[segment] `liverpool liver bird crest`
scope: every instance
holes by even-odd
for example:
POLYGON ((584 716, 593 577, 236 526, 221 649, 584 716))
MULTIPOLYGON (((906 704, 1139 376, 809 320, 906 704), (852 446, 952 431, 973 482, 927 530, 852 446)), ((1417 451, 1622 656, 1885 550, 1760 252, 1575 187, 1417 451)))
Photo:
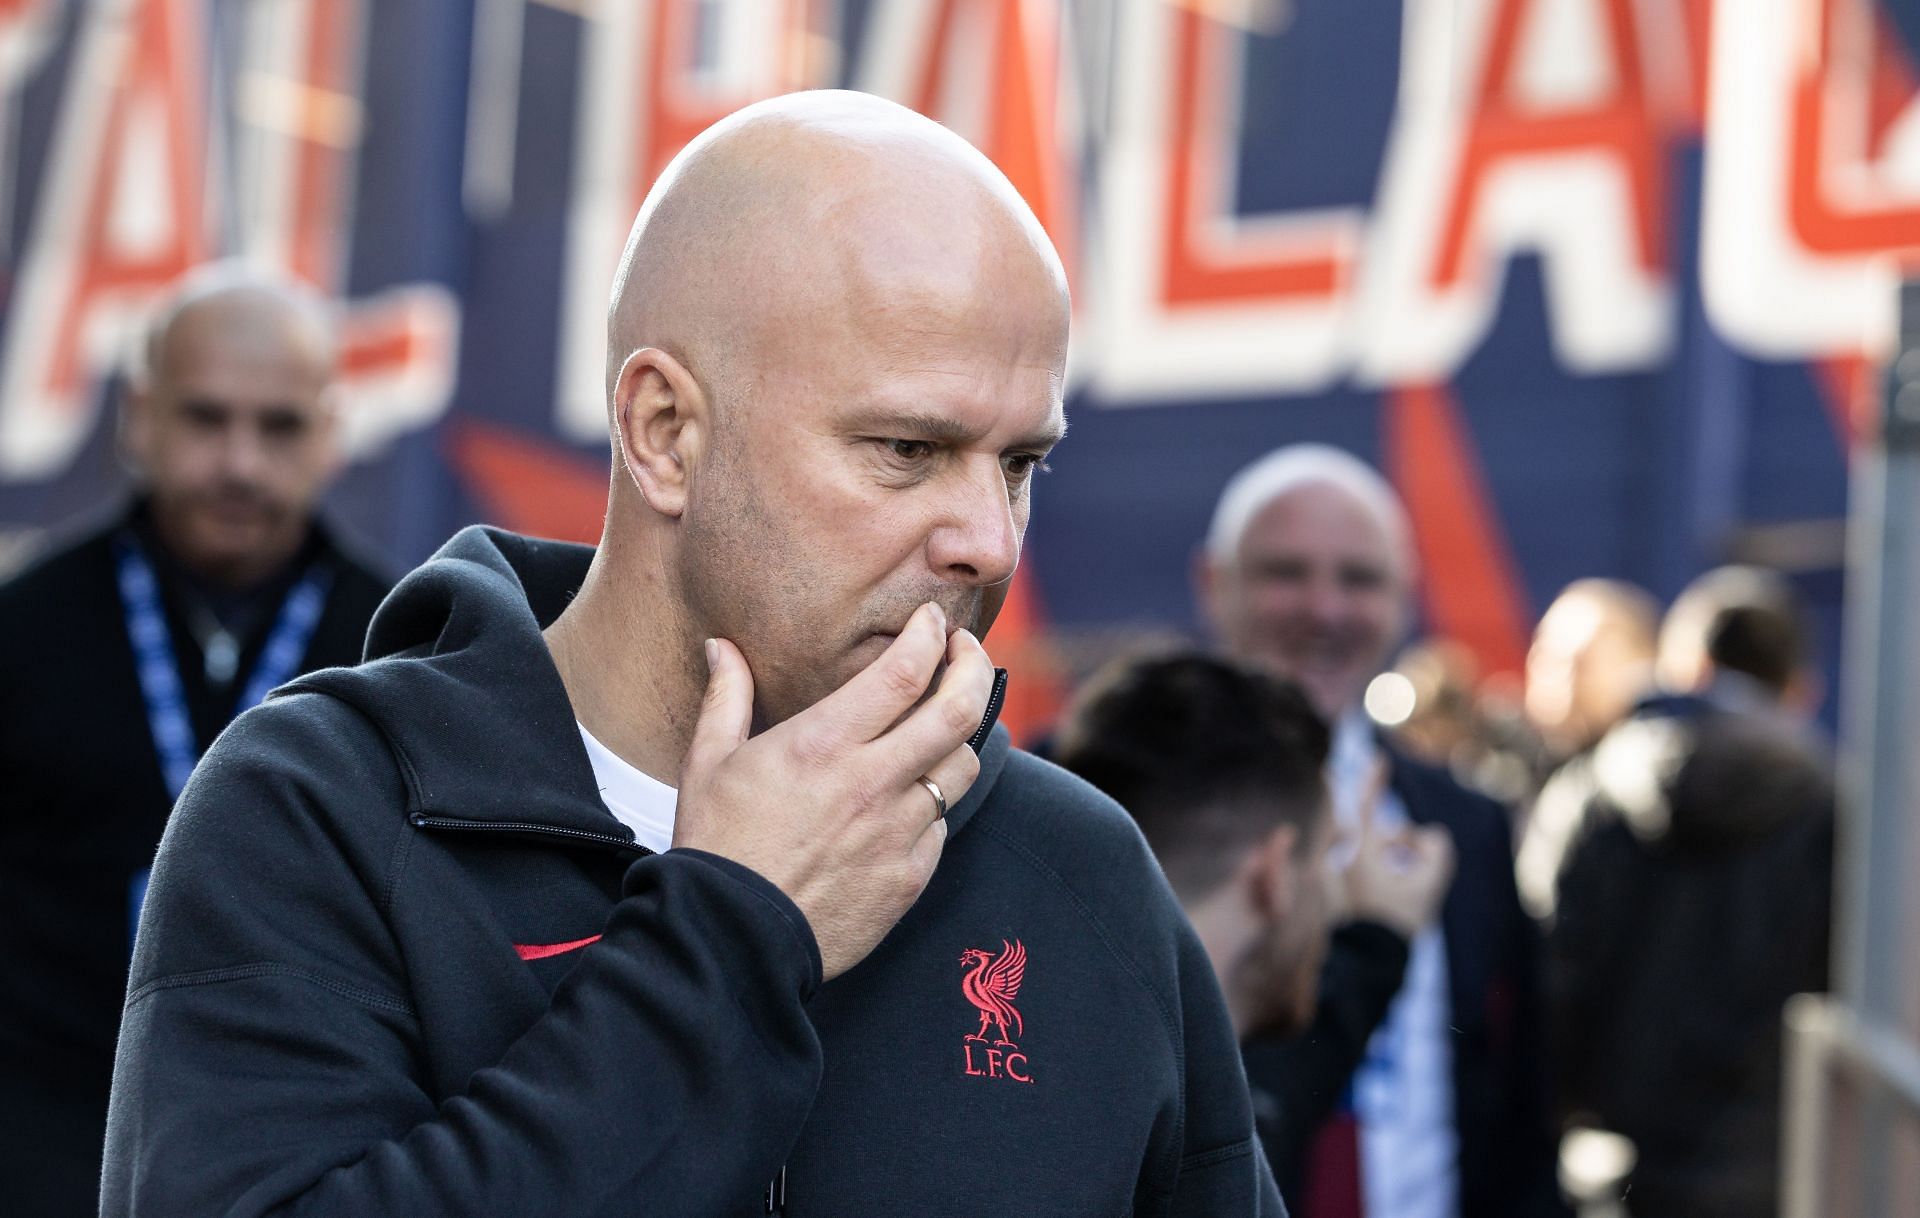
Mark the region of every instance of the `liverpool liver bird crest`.
POLYGON ((1003 939, 1002 949, 997 957, 982 949, 966 949, 961 955, 959 964, 969 969, 962 982, 963 994, 979 1011, 981 1020, 977 1033, 966 1035, 965 1040, 985 1042, 990 1023, 997 1026, 998 1037, 993 1043, 999 1046, 1016 1047, 1009 1031, 1009 1023, 1015 1036, 1023 1033, 1022 1018, 1013 1003, 1023 980, 1026 954, 1023 946, 1017 939, 1010 944, 1003 939))

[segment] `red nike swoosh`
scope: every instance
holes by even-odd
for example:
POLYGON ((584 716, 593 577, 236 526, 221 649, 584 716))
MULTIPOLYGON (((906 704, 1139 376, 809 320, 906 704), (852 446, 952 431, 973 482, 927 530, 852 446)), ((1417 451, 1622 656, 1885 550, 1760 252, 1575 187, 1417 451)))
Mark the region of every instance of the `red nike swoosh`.
POLYGON ((599 940, 603 936, 596 934, 592 936, 571 941, 549 944, 513 944, 515 953, 523 960, 530 961, 562 954, 582 948, 599 940))

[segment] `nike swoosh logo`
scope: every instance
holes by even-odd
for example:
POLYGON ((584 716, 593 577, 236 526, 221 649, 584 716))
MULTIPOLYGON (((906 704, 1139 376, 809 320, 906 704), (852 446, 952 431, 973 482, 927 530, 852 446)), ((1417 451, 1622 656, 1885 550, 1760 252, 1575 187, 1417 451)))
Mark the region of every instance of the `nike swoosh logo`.
POLYGON ((603 936, 596 934, 589 937, 566 942, 547 944, 514 944, 514 950, 521 959, 527 961, 545 958, 577 950, 597 941, 603 936))

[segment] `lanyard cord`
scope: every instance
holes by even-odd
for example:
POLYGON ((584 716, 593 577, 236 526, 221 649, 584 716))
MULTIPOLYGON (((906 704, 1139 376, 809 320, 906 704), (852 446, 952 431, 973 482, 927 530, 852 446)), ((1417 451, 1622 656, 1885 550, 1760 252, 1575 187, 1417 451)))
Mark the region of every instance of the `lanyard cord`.
MULTIPOLYGON (((158 581, 144 551, 130 532, 116 538, 117 580, 150 729, 170 798, 178 798, 199 755, 172 639, 160 602, 158 581)), ((333 573, 324 562, 313 563, 283 601, 260 656, 242 690, 234 711, 236 716, 262 701, 269 691, 293 677, 307 649, 324 608, 333 573)))

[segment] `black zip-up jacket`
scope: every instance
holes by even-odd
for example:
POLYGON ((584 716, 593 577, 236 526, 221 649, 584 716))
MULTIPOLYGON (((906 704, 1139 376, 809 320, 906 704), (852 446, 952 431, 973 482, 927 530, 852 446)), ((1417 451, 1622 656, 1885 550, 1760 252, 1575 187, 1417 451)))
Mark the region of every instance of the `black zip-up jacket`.
POLYGON ((103 1214, 924 1215, 1260 1215, 1284 1213, 1256 1142, 1240 1059, 1208 961, 1128 817, 1081 781, 1010 747, 1004 729, 985 737, 979 781, 951 811, 947 850, 927 891, 867 961, 823 986, 817 948, 798 908, 753 871, 697 850, 648 855, 601 805, 567 697, 539 633, 582 582, 589 550, 472 528, 402 583, 375 618, 365 666, 306 677, 237 722, 204 759, 170 823, 148 894, 116 1065, 102 1201, 103 1214))

